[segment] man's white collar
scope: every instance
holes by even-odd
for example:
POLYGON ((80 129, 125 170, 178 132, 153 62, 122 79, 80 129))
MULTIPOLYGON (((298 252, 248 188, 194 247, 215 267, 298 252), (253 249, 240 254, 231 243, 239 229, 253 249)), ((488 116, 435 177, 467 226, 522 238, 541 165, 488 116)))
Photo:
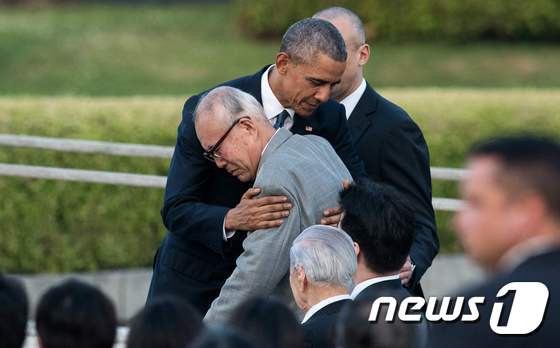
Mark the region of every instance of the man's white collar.
POLYGON ((353 92, 343 99, 340 103, 344 105, 347 119, 348 119, 358 103, 362 96, 366 88, 366 81, 362 77, 362 81, 360 85, 353 92))
POLYGON ((268 78, 271 70, 275 65, 273 64, 264 72, 261 78, 261 93, 262 103, 265 113, 266 117, 270 120, 279 114, 284 110, 288 111, 288 112, 293 119, 295 112, 293 109, 285 108, 282 105, 274 94, 270 86, 268 78))
POLYGON ((366 280, 356 285, 350 295, 351 298, 354 299, 358 296, 358 294, 371 285, 386 281, 392 280, 399 279, 399 274, 394 275, 379 277, 377 277, 366 280))
POLYGON ((302 325, 303 324, 307 321, 316 313, 320 310, 328 305, 338 301, 349 299, 351 299, 350 295, 344 294, 346 295, 339 295, 328 298, 321 301, 311 307, 306 313, 302 321, 302 325))

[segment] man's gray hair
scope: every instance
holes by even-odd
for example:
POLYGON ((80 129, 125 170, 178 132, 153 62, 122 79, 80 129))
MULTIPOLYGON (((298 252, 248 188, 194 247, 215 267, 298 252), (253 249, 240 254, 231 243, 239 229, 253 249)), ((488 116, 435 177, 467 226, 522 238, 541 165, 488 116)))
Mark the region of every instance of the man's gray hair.
POLYGON ((319 11, 313 15, 313 18, 317 18, 329 20, 334 20, 338 18, 342 18, 347 19, 355 30, 356 38, 354 38, 358 41, 353 43, 357 45, 355 48, 359 47, 359 46, 364 44, 366 41, 365 29, 364 28, 363 23, 357 14, 350 10, 346 8, 342 7, 331 7, 319 11))
POLYGON ((343 37, 333 24, 325 20, 316 18, 306 18, 293 24, 288 28, 283 37, 280 48, 280 52, 286 52, 296 64, 304 63, 308 63, 320 53, 324 54, 336 61, 341 62, 346 62, 347 53, 343 37))
POLYGON ((350 291, 353 285, 352 278, 357 268, 357 261, 352 239, 342 230, 334 227, 322 225, 314 225, 305 229, 293 242, 290 252, 290 270, 292 271, 297 266, 302 267, 306 275, 311 281, 324 284, 328 286, 344 286, 350 291))
POLYGON ((262 105, 251 95, 236 88, 226 86, 222 86, 213 89, 201 96, 196 107, 194 114, 195 123, 199 120, 201 116, 208 115, 212 115, 212 119, 218 122, 222 122, 226 125, 231 125, 235 120, 244 116, 248 116, 259 121, 267 121, 262 105))

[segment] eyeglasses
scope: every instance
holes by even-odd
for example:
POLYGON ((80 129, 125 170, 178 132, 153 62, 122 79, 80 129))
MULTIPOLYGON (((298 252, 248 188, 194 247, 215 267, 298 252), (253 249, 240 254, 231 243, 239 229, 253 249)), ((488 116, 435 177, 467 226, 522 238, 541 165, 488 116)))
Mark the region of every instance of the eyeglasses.
POLYGON ((209 149, 203 152, 203 156, 208 160, 214 162, 216 158, 220 158, 222 157, 216 153, 219 149, 221 145, 227 137, 231 131, 242 119, 247 118, 247 116, 236 119, 221 138, 213 145, 209 147, 209 149))

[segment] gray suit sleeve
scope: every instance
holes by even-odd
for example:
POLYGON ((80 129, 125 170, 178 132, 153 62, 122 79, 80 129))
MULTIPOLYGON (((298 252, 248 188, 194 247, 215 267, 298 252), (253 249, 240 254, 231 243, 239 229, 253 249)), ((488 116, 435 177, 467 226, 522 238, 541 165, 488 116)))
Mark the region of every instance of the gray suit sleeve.
POLYGON ((273 194, 286 195, 293 204, 290 214, 279 228, 257 230, 249 234, 243 242, 244 252, 237 258, 235 270, 222 287, 218 298, 214 300, 209 310, 204 317, 205 322, 223 322, 227 320, 235 308, 250 297, 269 295, 276 287, 289 269, 289 250, 295 237, 300 233, 300 210, 299 203, 287 189, 282 187, 271 189, 269 186, 267 194, 273 194))

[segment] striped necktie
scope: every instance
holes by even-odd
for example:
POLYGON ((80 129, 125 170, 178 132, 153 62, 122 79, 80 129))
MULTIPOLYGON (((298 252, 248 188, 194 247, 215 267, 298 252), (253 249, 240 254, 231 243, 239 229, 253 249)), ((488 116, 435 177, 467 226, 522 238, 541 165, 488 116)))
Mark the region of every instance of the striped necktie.
POLYGON ((281 113, 276 116, 275 115, 276 119, 274 126, 275 129, 279 129, 279 128, 283 127, 284 124, 286 119, 290 116, 287 110, 283 110, 281 113))

